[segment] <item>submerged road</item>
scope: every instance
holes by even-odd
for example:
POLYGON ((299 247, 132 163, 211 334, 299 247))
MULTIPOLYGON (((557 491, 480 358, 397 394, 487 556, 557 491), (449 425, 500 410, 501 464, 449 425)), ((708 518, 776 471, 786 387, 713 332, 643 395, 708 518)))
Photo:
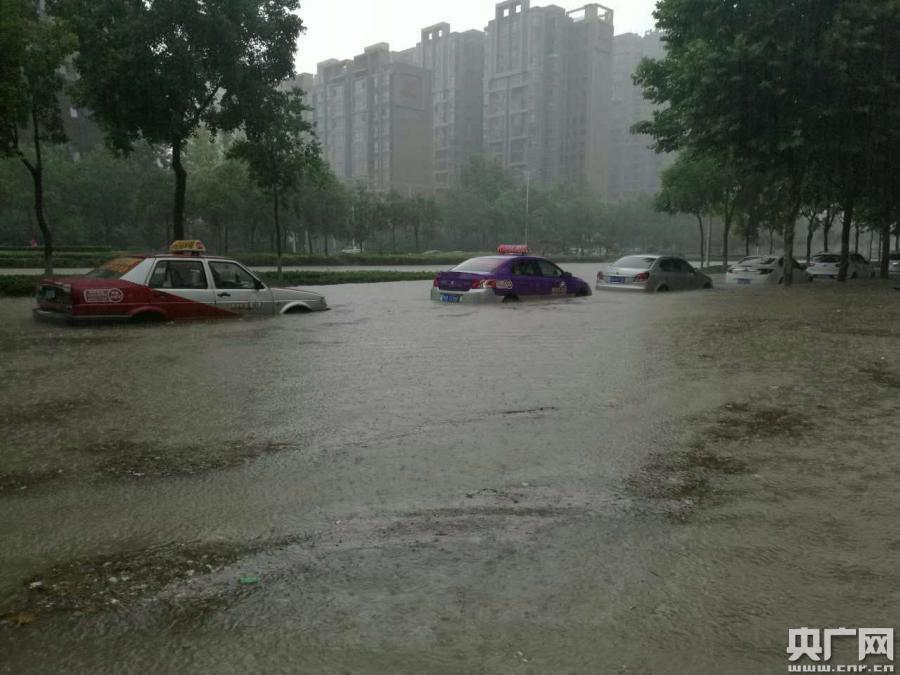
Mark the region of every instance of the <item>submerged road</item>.
MULTIPOLYGON (((55 328, 32 323, 27 299, 0 303, 0 673, 233 673, 258 672, 371 673, 738 673, 787 672, 787 630, 795 627, 900 626, 897 433, 900 416, 900 297, 881 282, 661 295, 606 294, 575 300, 486 307, 439 306, 428 302, 428 282, 324 287, 332 312, 270 320, 134 327, 55 328)), ((846 641, 834 653, 855 664, 856 642, 846 641)))

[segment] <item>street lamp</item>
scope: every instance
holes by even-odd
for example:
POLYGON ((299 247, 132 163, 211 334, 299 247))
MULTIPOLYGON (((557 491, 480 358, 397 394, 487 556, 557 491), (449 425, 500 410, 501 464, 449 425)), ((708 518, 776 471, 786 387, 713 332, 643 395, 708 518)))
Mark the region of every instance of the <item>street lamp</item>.
POLYGON ((524 171, 526 182, 525 207, 525 246, 529 245, 528 244, 529 209, 530 189, 530 178, 531 174, 530 170, 524 171))

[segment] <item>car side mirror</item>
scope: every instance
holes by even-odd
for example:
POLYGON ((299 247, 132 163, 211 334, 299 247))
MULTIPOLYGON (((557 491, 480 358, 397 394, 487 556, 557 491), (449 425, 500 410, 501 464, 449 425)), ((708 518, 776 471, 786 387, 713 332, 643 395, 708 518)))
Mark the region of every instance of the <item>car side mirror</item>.
POLYGON ((258 279, 255 279, 255 287, 256 291, 263 290, 266 288, 265 284, 258 279))
POLYGON ((563 278, 570 278, 573 276, 571 272, 564 271, 562 274, 563 278))

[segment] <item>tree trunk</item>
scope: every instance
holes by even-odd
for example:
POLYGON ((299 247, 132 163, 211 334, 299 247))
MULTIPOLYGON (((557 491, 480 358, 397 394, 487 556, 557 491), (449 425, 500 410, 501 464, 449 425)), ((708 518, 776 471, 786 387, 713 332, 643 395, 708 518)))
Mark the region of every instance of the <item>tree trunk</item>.
POLYGON ((701 213, 695 213, 698 222, 700 242, 700 270, 704 269, 705 265, 705 248, 706 238, 704 226, 701 213))
POLYGON ((846 282, 849 268, 850 242, 855 203, 853 198, 848 198, 844 206, 841 239, 840 269, 837 281, 846 282))
POLYGON ((767 228, 768 232, 769 244, 769 255, 773 254, 774 250, 774 227, 771 226, 767 228))
POLYGON ((184 142, 183 139, 178 138, 172 140, 172 168, 175 175, 175 196, 173 212, 173 236, 174 240, 181 240, 185 239, 184 219, 185 205, 187 173, 182 162, 182 155, 184 142))
POLYGON ((809 219, 808 224, 807 236, 806 241, 806 259, 807 263, 811 260, 812 254, 812 243, 815 233, 814 225, 815 219, 814 217, 809 219))
POLYGON ((418 253, 420 252, 419 239, 419 225, 415 224, 413 228, 414 236, 414 240, 415 252, 418 253))
POLYGON ((306 233, 307 249, 307 253, 311 255, 313 254, 313 247, 311 234, 311 230, 307 226, 306 233))
POLYGON ((732 223, 732 215, 726 213, 723 231, 722 260, 723 269, 727 270, 728 266, 729 252, 729 240, 732 223))
POLYGON ((396 224, 392 219, 391 224, 392 247, 392 252, 396 253, 396 224))
POLYGON ((858 221, 855 225, 855 236, 854 253, 859 254, 860 229, 860 225, 858 221))
POLYGON ((34 202, 35 212, 39 227, 43 238, 44 262, 44 273, 48 275, 53 275, 53 237, 46 220, 44 209, 43 174, 42 163, 39 159, 31 172, 34 186, 34 202))
POLYGON ((891 223, 891 211, 889 205, 886 209, 886 216, 882 228, 882 233, 880 271, 879 275, 881 279, 889 279, 890 251, 891 223))
POLYGON ((53 275, 53 236, 46 219, 44 205, 42 148, 41 144, 39 123, 36 109, 33 105, 31 111, 35 160, 33 165, 15 145, 16 149, 22 162, 28 170, 32 178, 35 216, 43 238, 44 262, 44 270, 47 275, 53 275))
POLYGON ((282 241, 280 217, 279 209, 280 195, 276 186, 273 192, 273 210, 275 230, 276 256, 276 261, 277 273, 279 281, 283 281, 282 241))
POLYGON ((785 223, 784 229, 783 266, 783 286, 790 287, 793 283, 793 275, 794 271, 793 264, 794 259, 793 255, 794 251, 796 221, 802 204, 797 200, 788 219, 785 223))
POLYGON ((323 252, 326 257, 329 255, 329 251, 328 242, 329 235, 327 233, 323 234, 323 252))

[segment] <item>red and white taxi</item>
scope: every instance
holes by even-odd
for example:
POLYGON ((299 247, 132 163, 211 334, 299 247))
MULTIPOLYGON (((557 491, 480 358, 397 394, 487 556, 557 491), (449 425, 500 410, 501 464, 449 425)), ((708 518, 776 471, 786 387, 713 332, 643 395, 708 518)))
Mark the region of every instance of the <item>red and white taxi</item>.
POLYGON ((173 244, 168 254, 135 255, 112 260, 84 276, 47 278, 40 280, 36 292, 37 307, 34 311, 35 318, 76 322, 111 320, 165 321, 236 317, 248 315, 269 315, 328 310, 324 297, 316 293, 296 288, 271 288, 241 264, 232 259, 205 255, 206 249, 200 241, 180 241, 173 244))

